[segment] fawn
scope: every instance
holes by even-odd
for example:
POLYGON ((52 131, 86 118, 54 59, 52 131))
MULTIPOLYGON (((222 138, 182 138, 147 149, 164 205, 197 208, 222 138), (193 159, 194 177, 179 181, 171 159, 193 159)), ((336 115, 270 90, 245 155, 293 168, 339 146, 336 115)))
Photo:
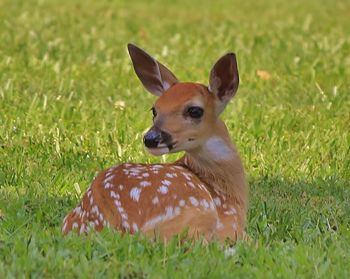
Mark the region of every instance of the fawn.
POLYGON ((101 172, 86 191, 79 205, 64 218, 62 230, 65 235, 75 228, 79 234, 87 232, 92 228, 99 232, 105 227, 111 227, 122 232, 141 233, 166 240, 186 229, 189 236, 197 238, 201 236, 207 241, 216 240, 223 241, 228 238, 234 241, 244 236, 244 231, 248 199, 244 171, 239 155, 230 139, 226 126, 219 118, 226 105, 235 94, 239 84, 239 77, 235 54, 229 53, 220 58, 212 68, 208 87, 201 84, 186 82, 179 82, 172 72, 137 46, 129 44, 128 49, 135 72, 146 89, 158 97, 153 107, 153 125, 144 136, 144 145, 151 154, 156 155, 185 151, 185 155, 176 162, 167 164, 145 164, 123 163, 101 172))

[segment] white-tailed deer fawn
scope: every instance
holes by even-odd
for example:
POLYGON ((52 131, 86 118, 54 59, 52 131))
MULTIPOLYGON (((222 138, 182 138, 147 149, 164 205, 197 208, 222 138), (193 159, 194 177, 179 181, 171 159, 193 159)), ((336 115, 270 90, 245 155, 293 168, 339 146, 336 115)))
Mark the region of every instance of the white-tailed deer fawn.
POLYGON ((247 192, 244 171, 239 155, 231 141, 226 127, 219 117, 227 104, 237 91, 239 78, 235 54, 229 53, 220 58, 212 68, 208 87, 201 84, 179 82, 171 71, 135 45, 129 44, 128 49, 136 73, 146 89, 158 97, 153 107, 153 125, 144 137, 144 144, 149 152, 156 155, 185 151, 185 155, 176 162, 167 164, 143 164, 125 163, 114 166, 100 173, 87 190, 78 206, 69 213, 64 220, 62 230, 64 234, 76 229, 79 235, 93 228, 98 232, 107 226, 123 232, 141 232, 147 235, 157 235, 163 239, 168 239, 186 229, 190 236, 202 236, 209 241, 215 239, 223 241, 227 238, 234 240, 244 235, 247 204, 247 192))

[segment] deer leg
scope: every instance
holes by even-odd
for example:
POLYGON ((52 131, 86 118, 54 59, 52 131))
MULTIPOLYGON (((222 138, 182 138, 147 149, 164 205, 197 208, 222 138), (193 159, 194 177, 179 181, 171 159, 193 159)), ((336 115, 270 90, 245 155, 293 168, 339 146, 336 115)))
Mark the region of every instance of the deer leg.
POLYGON ((187 210, 182 214, 172 219, 168 220, 156 225, 152 228, 148 228, 143 231, 146 235, 157 237, 165 241, 170 240, 172 236, 180 234, 187 230, 187 238, 191 238, 198 239, 201 237, 203 237, 207 243, 215 237, 217 220, 218 220, 217 213, 214 211, 200 211, 195 208, 187 210))

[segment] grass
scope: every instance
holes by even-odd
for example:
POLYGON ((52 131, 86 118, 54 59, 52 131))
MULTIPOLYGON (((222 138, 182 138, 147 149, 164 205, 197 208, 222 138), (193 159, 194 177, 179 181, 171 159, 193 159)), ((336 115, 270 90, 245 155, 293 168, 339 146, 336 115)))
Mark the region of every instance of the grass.
POLYGON ((165 278, 235 278, 350 278, 350 37, 349 1, 314 0, 306 1, 224 1, 149 1, 142 3, 131 1, 32 1, 0 1, 0 278, 71 278, 78 277, 165 278), (150 241, 141 236, 121 236, 111 231, 80 237, 73 235, 64 238, 59 231, 63 217, 77 202, 97 171, 117 163, 126 161, 141 162, 172 161, 178 156, 154 158, 144 152, 140 138, 151 122, 150 108, 155 98, 145 92, 132 70, 126 47, 127 42, 135 42, 157 57, 174 71, 181 80, 207 83, 209 70, 218 57, 230 50, 237 53, 242 83, 236 97, 223 116, 243 158, 250 185, 250 204, 247 231, 252 239, 237 244, 232 256, 225 256, 222 248, 215 243, 208 246, 183 244, 174 239, 167 245, 150 241), (259 77, 258 70, 267 72, 269 78, 259 77))

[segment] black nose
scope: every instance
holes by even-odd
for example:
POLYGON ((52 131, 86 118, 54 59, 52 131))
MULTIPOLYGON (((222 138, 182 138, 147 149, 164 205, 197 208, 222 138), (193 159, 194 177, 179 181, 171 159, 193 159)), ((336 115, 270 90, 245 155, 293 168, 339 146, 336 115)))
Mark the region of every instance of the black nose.
POLYGON ((156 148, 161 141, 161 132, 158 130, 154 129, 150 129, 144 136, 144 143, 146 147, 151 148, 156 148))
POLYGON ((167 144, 170 143, 171 139, 171 136, 167 133, 162 131, 157 128, 151 128, 144 136, 144 143, 147 148, 155 148, 159 145, 157 144, 163 143, 167 144))

